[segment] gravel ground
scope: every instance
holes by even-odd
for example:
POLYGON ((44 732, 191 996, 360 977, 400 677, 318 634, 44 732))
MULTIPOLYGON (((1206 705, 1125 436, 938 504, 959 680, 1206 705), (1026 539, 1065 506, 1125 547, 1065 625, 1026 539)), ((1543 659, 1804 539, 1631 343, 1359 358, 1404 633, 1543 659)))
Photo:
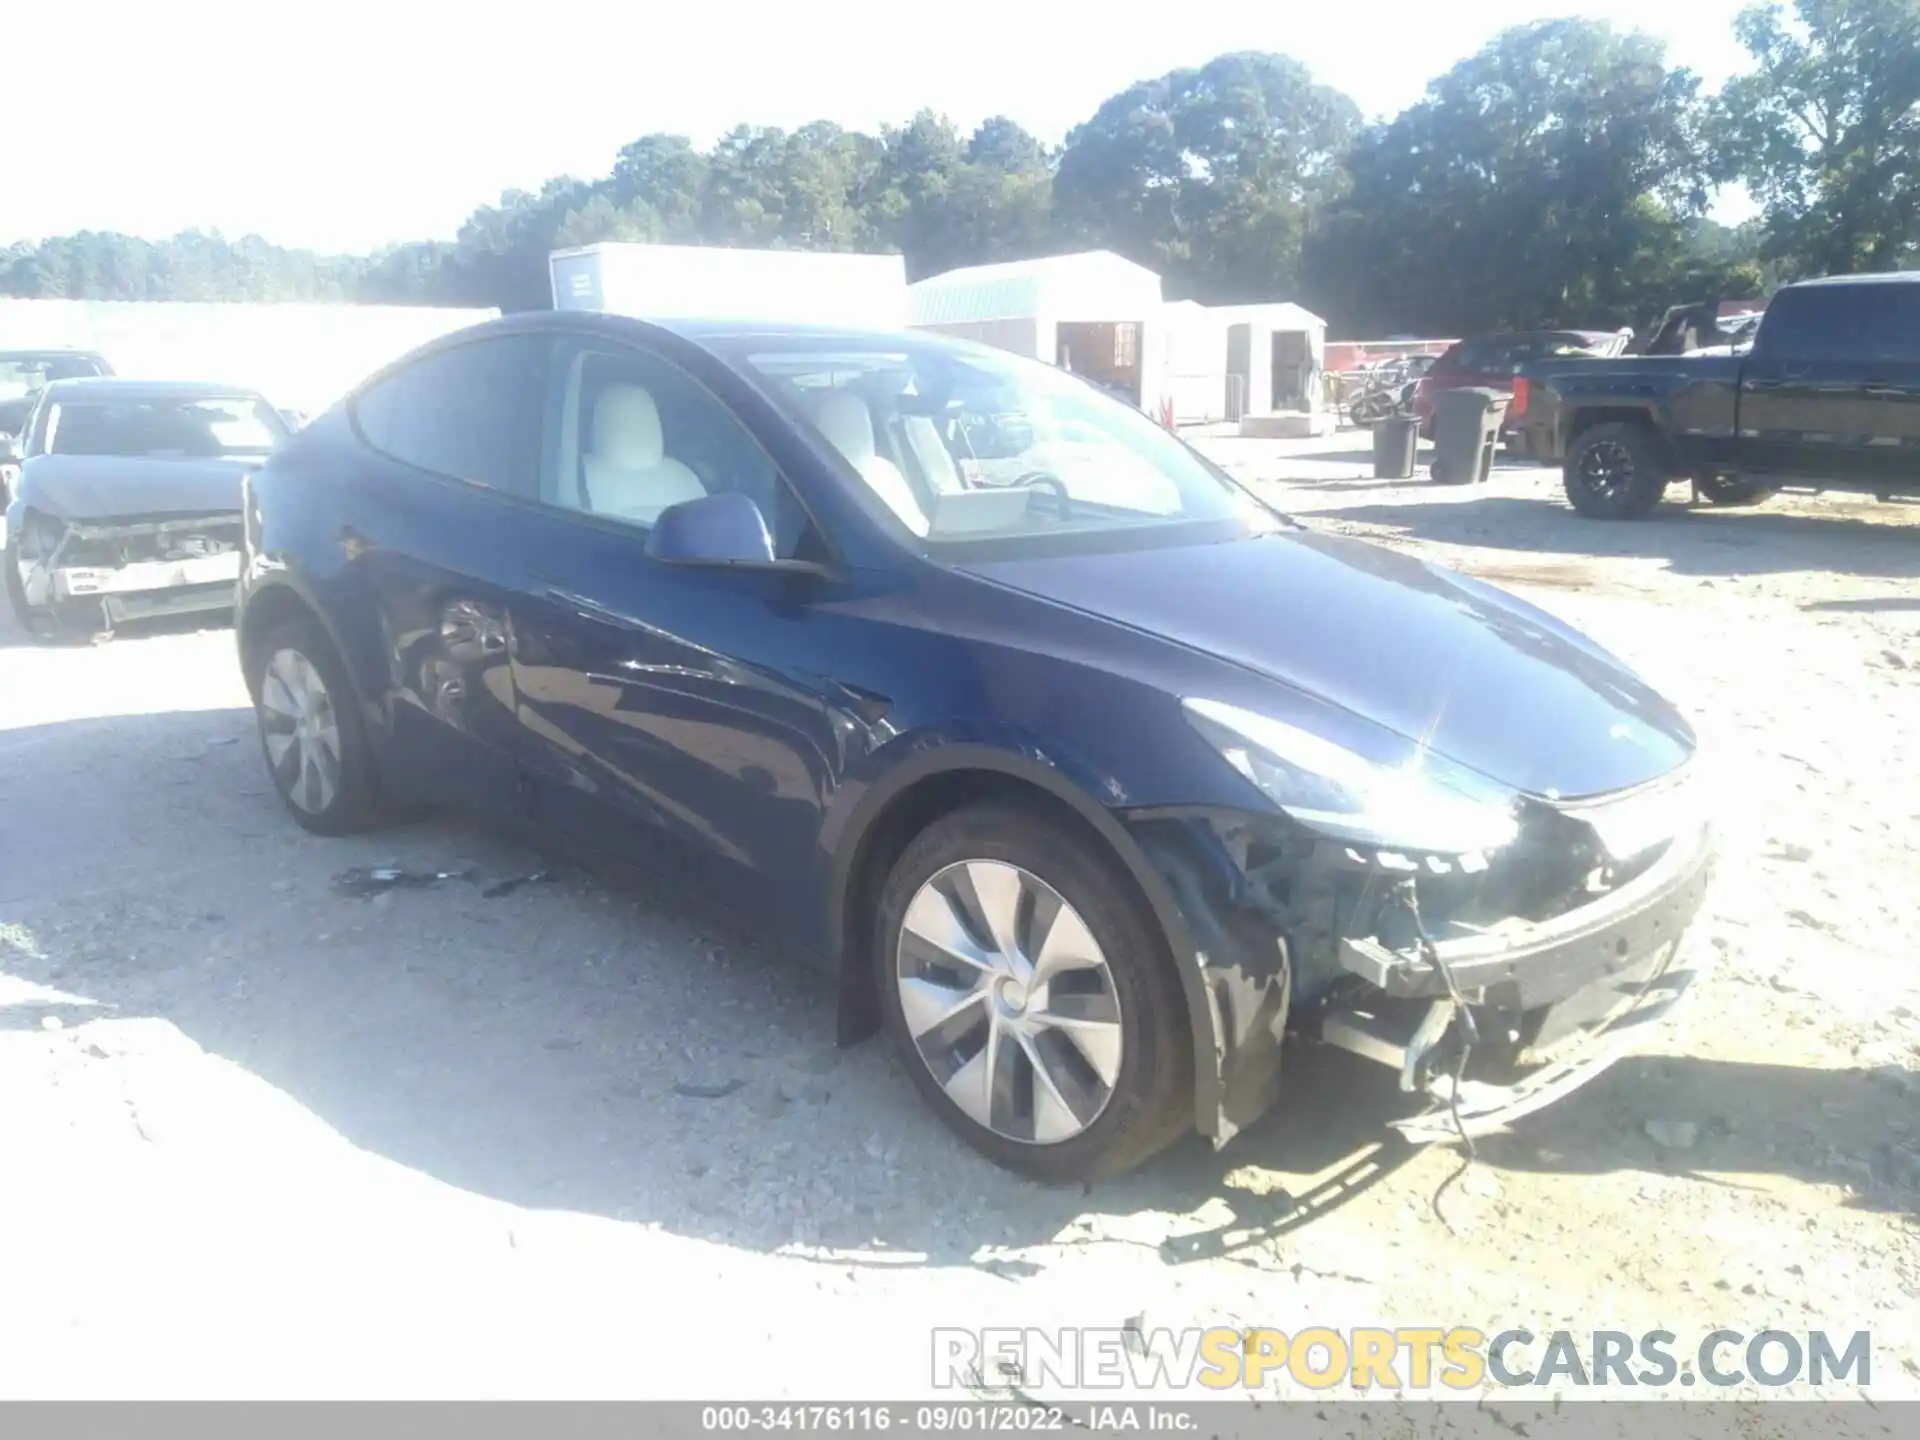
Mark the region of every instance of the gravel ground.
POLYGON ((1509 586, 1593 633, 1681 702, 1727 765, 1726 864, 1689 943, 1710 972, 1654 1049, 1463 1158, 1381 1141, 1397 1099, 1364 1062, 1311 1056, 1282 1112, 1218 1156, 1195 1140, 1138 1175, 1088 1191, 1043 1189, 998 1172, 947 1138, 881 1043, 836 1052, 831 997, 779 944, 678 896, 574 874, 488 898, 486 884, 539 867, 519 844, 449 817, 354 841, 311 839, 280 812, 258 757, 227 631, 134 632, 100 648, 41 650, 0 632, 0 1234, 12 1298, 0 1311, 0 1396, 915 1396, 929 1393, 933 1326, 1418 1325, 1676 1331, 1682 1356, 1711 1329, 1873 1332, 1872 1398, 1920 1398, 1920 1023, 1913 947, 1920 770, 1920 507, 1789 497, 1749 513, 1667 506, 1648 522, 1609 527, 1573 516, 1549 471, 1505 467, 1481 488, 1373 482, 1352 436, 1306 442, 1208 441, 1212 453, 1314 527, 1377 539, 1509 586), (331 887, 342 868, 386 862, 473 871, 473 878, 358 900, 331 887))

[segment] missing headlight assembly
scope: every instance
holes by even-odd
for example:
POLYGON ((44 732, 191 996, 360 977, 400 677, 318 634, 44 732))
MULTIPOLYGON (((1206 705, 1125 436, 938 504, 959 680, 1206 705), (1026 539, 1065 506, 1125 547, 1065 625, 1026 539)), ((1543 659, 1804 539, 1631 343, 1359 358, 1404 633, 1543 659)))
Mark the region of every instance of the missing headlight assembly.
MULTIPOLYGON (((1519 796, 1504 811, 1451 813, 1452 837, 1503 841, 1483 848, 1423 848, 1407 843, 1418 827, 1396 826, 1386 806, 1362 810, 1390 787, 1363 794, 1357 769, 1333 807, 1289 775, 1256 782, 1280 810, 1271 816, 1235 812, 1135 815, 1135 829, 1205 933, 1212 934, 1210 993, 1227 995, 1244 1010, 1272 993, 1284 994, 1286 1043, 1323 1042, 1395 1069, 1402 1089, 1430 1099, 1431 1113, 1399 1124, 1413 1138, 1471 1137, 1537 1108, 1595 1075, 1684 989, 1689 975, 1675 964, 1678 941, 1704 896, 1714 861, 1711 830, 1684 773, 1626 795, 1573 803, 1519 796), (1311 822, 1303 794, 1322 802, 1311 822)), ((1440 838, 1433 821, 1456 803, 1420 796, 1425 839, 1440 838)), ((1244 1045, 1254 1039, 1244 1025, 1226 1030, 1244 1045)), ((1270 1097, 1285 1094, 1276 1073, 1270 1097)))

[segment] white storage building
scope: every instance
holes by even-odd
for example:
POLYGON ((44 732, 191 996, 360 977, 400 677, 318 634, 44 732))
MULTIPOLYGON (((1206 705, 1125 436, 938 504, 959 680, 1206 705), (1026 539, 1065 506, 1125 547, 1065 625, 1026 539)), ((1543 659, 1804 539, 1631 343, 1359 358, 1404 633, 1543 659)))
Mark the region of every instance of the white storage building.
POLYGON ((1290 301, 1212 307, 1224 329, 1229 390, 1239 401, 1237 410, 1231 397, 1225 419, 1298 413, 1317 414, 1324 406, 1321 377, 1326 365, 1326 321, 1290 301))
POLYGON ((1227 306, 1163 300, 1161 276, 1109 251, 1095 251, 953 270, 908 286, 910 326, 978 341, 1070 368, 1133 398, 1145 411, 1180 424, 1212 423, 1318 410, 1325 359, 1325 322, 1296 304, 1285 302, 1227 306))
POLYGON ((556 310, 591 310, 658 319, 688 318, 832 325, 898 331, 906 326, 907 286, 902 256, 604 242, 552 253, 548 262, 556 310))
POLYGON ((1160 330, 1166 324, 1160 275, 1108 251, 1091 251, 1032 260, 961 268, 922 280, 908 287, 910 326, 973 340, 1063 366, 1126 395, 1153 411, 1162 397, 1166 345, 1160 330))
POLYGON ((370 374, 429 340, 498 315, 494 310, 320 303, 109 301, 0 299, 0 349, 73 348, 101 352, 120 375, 138 378, 192 380, 251 387, 276 405, 313 412, 325 409, 370 374))

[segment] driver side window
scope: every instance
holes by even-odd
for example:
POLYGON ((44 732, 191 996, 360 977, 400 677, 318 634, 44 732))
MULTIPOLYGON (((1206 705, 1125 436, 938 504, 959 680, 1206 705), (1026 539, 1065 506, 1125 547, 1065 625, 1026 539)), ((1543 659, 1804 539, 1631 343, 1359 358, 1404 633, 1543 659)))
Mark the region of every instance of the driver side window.
POLYGON ((807 515, 769 457, 740 419, 690 374, 657 355, 614 344, 568 338, 558 342, 549 367, 540 499, 549 505, 647 529, 667 507, 708 495, 733 492, 753 498, 765 518, 780 558, 793 558, 806 548, 810 526, 807 515))

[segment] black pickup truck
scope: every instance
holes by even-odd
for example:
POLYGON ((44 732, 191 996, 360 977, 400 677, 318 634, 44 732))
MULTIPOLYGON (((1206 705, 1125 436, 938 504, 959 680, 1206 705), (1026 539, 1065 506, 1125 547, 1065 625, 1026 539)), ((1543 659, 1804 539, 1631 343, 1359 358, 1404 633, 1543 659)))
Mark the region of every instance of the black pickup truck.
POLYGON ((1837 277, 1791 284, 1774 294, 1747 353, 1556 360, 1527 366, 1517 379, 1513 404, 1526 453, 1541 462, 1562 464, 1567 497, 1582 514, 1612 520, 1649 514, 1675 480, 1691 480, 1698 496, 1717 505, 1756 504, 1783 486, 1920 494, 1920 271, 1837 277))

